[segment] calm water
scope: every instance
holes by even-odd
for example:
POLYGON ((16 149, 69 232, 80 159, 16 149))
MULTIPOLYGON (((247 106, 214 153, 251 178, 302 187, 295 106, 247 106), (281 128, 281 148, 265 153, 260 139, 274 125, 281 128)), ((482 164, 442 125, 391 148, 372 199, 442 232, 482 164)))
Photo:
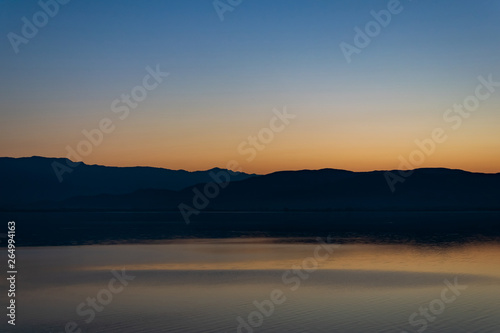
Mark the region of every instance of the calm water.
MULTIPOLYGON (((419 332, 500 332, 500 243, 480 243, 414 246, 387 244, 322 244, 314 239, 252 239, 175 240, 165 244, 104 245, 19 248, 17 253, 19 270, 17 285, 17 324, 14 330, 2 320, 0 327, 1 332, 65 332, 65 325, 71 322, 84 332, 238 332, 267 332, 419 332), (113 272, 125 270, 124 283, 116 279, 113 272), (95 309, 85 302, 96 298, 95 309), (408 322, 413 314, 413 326, 408 322), (419 313, 421 307, 426 314, 419 313)), ((2 309, 7 304, 2 296, 2 309)), ((3 280, 1 286, 4 291, 6 284, 3 280)))

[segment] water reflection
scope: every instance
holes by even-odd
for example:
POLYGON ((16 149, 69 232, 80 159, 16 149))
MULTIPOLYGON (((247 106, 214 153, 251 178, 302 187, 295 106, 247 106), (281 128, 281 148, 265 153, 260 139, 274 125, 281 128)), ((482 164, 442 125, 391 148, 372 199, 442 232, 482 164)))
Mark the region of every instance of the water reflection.
MULTIPOLYGON (((498 264, 500 244, 480 242, 442 246, 436 244, 423 246, 395 244, 357 244, 345 243, 335 249, 327 259, 318 261, 317 269, 311 270, 298 286, 284 279, 284 273, 300 266, 306 258, 314 257, 314 250, 318 245, 314 239, 295 239, 293 243, 282 239, 175 240, 165 244, 30 248, 20 248, 18 254, 23 267, 19 276, 19 318, 16 332, 62 332, 67 321, 75 321, 84 332, 236 332, 238 316, 244 318, 256 308, 253 302, 269 299, 271 291, 280 289, 286 299, 260 326, 252 329, 261 332, 387 332, 416 331, 417 326, 409 325, 409 315, 440 296, 444 281, 456 279, 469 287, 428 327, 428 332, 494 332, 500 325, 498 298, 500 294, 500 268, 498 264), (112 276, 110 271, 123 269, 136 277, 121 293, 114 295, 113 301, 88 324, 76 312, 76 307, 88 297, 93 297, 107 285, 112 276)), ((2 331, 14 332, 10 327, 1 326, 2 331)))

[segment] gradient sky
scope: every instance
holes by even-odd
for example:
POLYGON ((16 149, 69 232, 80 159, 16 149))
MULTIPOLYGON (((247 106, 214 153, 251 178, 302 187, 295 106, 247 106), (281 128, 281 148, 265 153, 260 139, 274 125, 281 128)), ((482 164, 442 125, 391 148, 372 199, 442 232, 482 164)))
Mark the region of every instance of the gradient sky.
POLYGON ((265 173, 278 170, 332 168, 355 170, 397 169, 400 155, 407 157, 416 149, 415 140, 428 138, 435 127, 442 127, 450 137, 420 166, 458 168, 473 171, 500 172, 500 88, 454 131, 443 119, 444 111, 474 92, 480 75, 500 80, 500 0, 473 1, 401 1, 403 9, 348 65, 338 45, 342 42, 353 43, 355 26, 363 27, 371 20, 370 11, 386 9, 388 1, 245 0, 231 12, 226 12, 222 23, 210 0, 92 1, 72 1, 60 8, 58 12, 16 55, 7 37, 8 32, 21 33, 23 15, 30 19, 41 7, 33 0, 1 0, 0 5, 1 64, 0 87, 0 156, 66 156, 66 146, 75 147, 83 139, 82 130, 96 128, 102 118, 112 118, 117 130, 105 135, 102 143, 83 159, 86 163, 122 166, 144 165, 191 170, 225 167, 229 159, 238 161, 246 172, 265 173), (110 108, 112 101, 142 82, 147 66, 157 66, 171 74, 122 122, 110 108), (237 150, 240 144, 269 124, 273 108, 284 108, 298 117, 249 163, 237 150))

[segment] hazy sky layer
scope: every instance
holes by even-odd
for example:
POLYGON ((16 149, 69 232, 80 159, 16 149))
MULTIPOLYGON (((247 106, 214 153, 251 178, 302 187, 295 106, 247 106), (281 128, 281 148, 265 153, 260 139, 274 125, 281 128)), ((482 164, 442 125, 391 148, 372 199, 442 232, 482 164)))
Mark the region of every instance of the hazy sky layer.
POLYGON ((23 38, 23 16, 31 23, 41 8, 36 0, 2 0, 0 4, 1 65, 0 86, 0 156, 67 156, 67 145, 75 150, 85 137, 81 131, 98 128, 102 119, 109 118, 115 130, 103 134, 102 143, 93 146, 87 156, 81 156, 86 163, 124 166, 145 165, 192 170, 226 167, 228 161, 235 160, 248 172, 267 173, 275 170, 333 168, 356 170, 395 169, 400 166, 400 155, 407 159, 419 157, 415 140, 430 139, 435 128, 442 128, 448 139, 438 144, 413 167, 444 167, 491 172, 500 172, 500 85, 492 92, 482 87, 480 93, 491 93, 475 110, 459 117, 446 111, 476 92, 480 76, 500 83, 500 2, 495 0, 473 1, 401 1, 390 22, 371 38, 369 45, 358 50, 348 63, 339 45, 343 42, 355 46, 355 27, 362 29, 375 18, 369 13, 387 9, 389 1, 244 0, 230 11, 224 12, 221 20, 211 0, 105 1, 73 1, 61 6, 35 36, 18 45, 18 54, 11 43, 12 33, 23 38), (154 68, 170 74, 124 117, 125 111, 113 112, 112 103, 143 83, 147 67, 154 68), (247 140, 269 126, 274 109, 281 110, 297 116, 267 143, 254 148, 247 140))

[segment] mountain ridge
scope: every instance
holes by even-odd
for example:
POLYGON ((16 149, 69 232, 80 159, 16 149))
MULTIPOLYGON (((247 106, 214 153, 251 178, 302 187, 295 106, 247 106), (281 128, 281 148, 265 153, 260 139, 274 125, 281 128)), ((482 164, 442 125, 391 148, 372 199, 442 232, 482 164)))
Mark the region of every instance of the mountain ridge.
MULTIPOLYGON (((225 211, 303 211, 424 210, 500 210, 500 173, 483 173, 471 172, 458 169, 436 168, 421 168, 413 170, 410 176, 405 178, 403 183, 397 184, 395 193, 391 191, 385 176, 389 171, 398 174, 400 170, 359 172, 328 168, 316 170, 281 171, 263 175, 237 174, 226 187, 218 184, 217 195, 204 194, 208 183, 216 184, 221 182, 207 176, 211 171, 216 173, 225 172, 225 169, 215 168, 203 172, 204 177, 193 179, 191 185, 180 188, 161 188, 156 180, 156 187, 147 187, 146 184, 125 193, 116 192, 105 192, 90 194, 80 191, 75 195, 67 195, 59 198, 45 197, 30 201, 21 201, 2 206, 2 210, 105 210, 172 211, 179 210, 179 205, 183 204, 196 210, 225 211), (208 204, 200 209, 196 207, 195 197, 204 196, 208 204)), ((113 169, 113 167, 101 167, 108 171, 116 172, 124 169, 113 169)), ((113 176, 118 179, 124 174, 119 172, 113 176)), ((0 171, 2 168, 2 161, 0 157, 0 171)), ((69 181, 68 186, 75 185, 69 181)), ((174 172, 168 169, 158 169, 174 172)))
MULTIPOLYGON (((161 168, 140 166, 136 167, 120 167, 96 165, 88 165, 82 162, 64 174, 61 183, 54 170, 53 163, 57 163, 69 167, 67 162, 76 163, 64 158, 51 158, 36 156, 19 158, 0 157, 0 182, 2 186, 0 193, 1 206, 20 205, 42 200, 61 200, 80 195, 96 195, 104 193, 113 194, 121 194, 130 193, 140 189, 155 188, 169 190, 178 190, 201 183, 211 181, 210 172, 216 172, 217 168, 204 171, 197 171, 173 170, 161 168)), ((239 180, 258 175, 236 172, 231 174, 234 180, 239 180)))

